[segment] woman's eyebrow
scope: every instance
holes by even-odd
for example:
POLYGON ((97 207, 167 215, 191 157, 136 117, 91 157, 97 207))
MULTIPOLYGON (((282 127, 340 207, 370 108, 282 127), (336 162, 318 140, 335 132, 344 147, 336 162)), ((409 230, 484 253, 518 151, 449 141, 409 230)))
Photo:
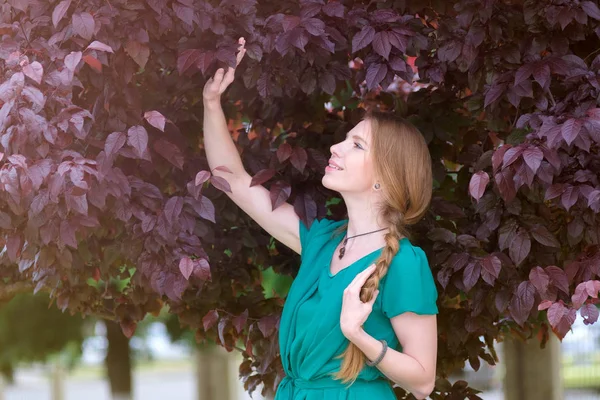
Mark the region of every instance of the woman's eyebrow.
POLYGON ((368 144, 362 137, 357 135, 353 135, 353 137, 352 135, 353 139, 361 141, 366 144, 368 144))

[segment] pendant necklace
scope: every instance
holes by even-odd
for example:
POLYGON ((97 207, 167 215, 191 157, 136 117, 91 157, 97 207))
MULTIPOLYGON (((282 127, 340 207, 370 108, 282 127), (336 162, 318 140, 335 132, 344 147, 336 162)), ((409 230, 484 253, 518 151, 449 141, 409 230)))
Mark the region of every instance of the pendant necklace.
POLYGON ((348 241, 349 240, 357 237, 366 235, 382 231, 387 229, 389 228, 384 228, 377 230, 361 234, 350 237, 346 237, 343 242, 343 246, 340 248, 339 257, 340 260, 344 257, 345 253, 345 247, 348 241))

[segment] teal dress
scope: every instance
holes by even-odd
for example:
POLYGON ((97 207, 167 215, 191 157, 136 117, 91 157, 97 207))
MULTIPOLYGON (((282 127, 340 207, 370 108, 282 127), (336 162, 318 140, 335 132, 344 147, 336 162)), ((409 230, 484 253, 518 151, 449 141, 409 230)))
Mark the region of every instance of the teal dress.
MULTIPOLYGON (((332 276, 329 267, 334 251, 343 238, 343 234, 333 236, 335 230, 347 222, 324 219, 312 224, 310 230, 300 221, 301 258, 302 262, 298 274, 291 287, 282 314, 279 336, 281 357, 286 376, 279 384, 275 400, 350 400, 357 399, 396 400, 389 382, 377 368, 365 366, 352 386, 342 384, 331 375, 340 370, 341 359, 335 358, 345 350, 349 343, 340 330, 340 318, 343 291, 358 273, 370 266, 380 255, 381 249, 372 252, 332 276)), ((364 325, 365 331, 375 338, 386 340, 391 348, 402 351, 390 321, 392 317, 408 311, 420 314, 437 314, 437 292, 426 256, 420 248, 412 245, 408 239, 404 238, 400 242, 400 250, 394 258, 387 275, 380 283, 380 293, 374 305, 372 313, 364 325)))

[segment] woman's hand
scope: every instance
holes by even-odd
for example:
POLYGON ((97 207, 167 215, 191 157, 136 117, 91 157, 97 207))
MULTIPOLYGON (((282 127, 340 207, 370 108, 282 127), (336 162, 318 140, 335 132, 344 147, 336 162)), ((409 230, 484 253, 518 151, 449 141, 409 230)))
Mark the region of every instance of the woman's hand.
MULTIPOLYGON (((205 104, 207 103, 220 102, 220 96, 234 80, 235 68, 229 67, 228 71, 225 73, 223 68, 219 68, 216 72, 214 76, 209 79, 206 83, 203 92, 203 100, 205 104)), ((240 64, 246 52, 245 45, 245 40, 243 37, 238 40, 239 46, 239 50, 237 57, 236 67, 240 64)))
POLYGON ((357 275, 344 291, 342 309, 340 319, 340 325, 343 335, 350 340, 361 332, 363 325, 372 311, 374 303, 379 293, 379 289, 374 293, 373 297, 369 302, 363 303, 360 299, 360 292, 366 281, 375 270, 375 265, 372 265, 357 275))

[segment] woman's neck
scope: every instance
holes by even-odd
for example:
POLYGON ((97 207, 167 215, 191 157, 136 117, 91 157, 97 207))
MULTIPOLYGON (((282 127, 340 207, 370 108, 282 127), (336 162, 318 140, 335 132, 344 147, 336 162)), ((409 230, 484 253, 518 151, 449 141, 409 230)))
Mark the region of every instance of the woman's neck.
MULTIPOLYGON (((390 225, 384 221, 380 214, 380 210, 373 201, 354 201, 345 199, 348 215, 349 223, 348 221, 347 236, 350 237, 381 229, 386 228, 390 225)), ((380 231, 381 235, 385 234, 387 231, 380 231)))

